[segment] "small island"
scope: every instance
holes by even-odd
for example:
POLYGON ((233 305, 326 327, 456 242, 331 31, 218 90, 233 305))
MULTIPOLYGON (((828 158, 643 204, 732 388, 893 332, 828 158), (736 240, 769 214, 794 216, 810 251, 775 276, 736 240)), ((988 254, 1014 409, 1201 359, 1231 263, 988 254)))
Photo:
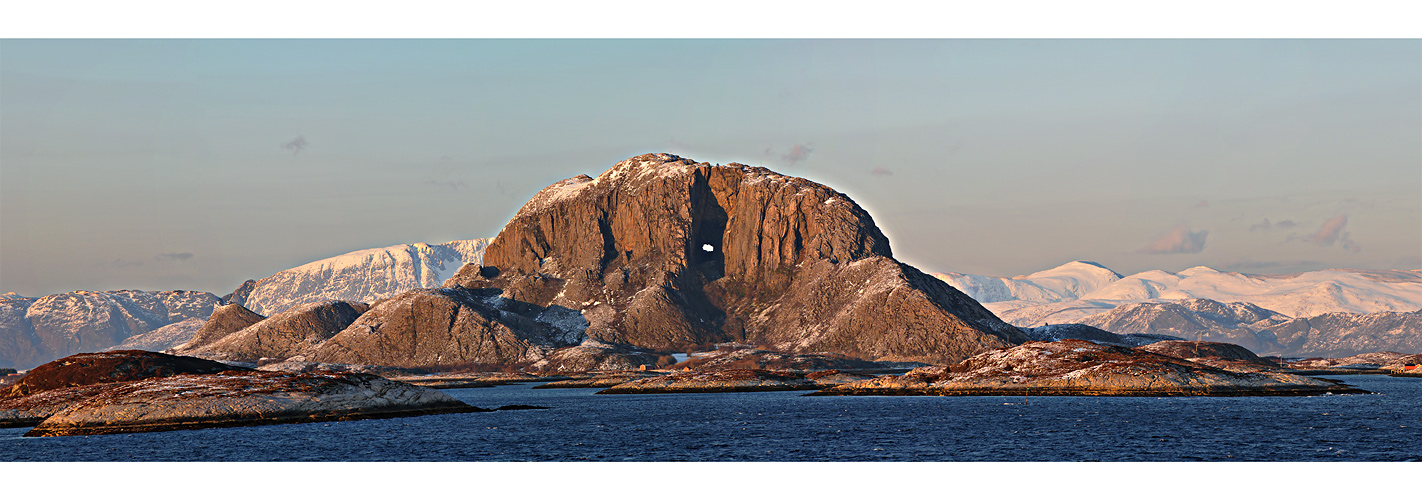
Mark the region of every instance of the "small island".
POLYGON ((1072 339, 1053 342, 1032 342, 979 354, 953 365, 918 368, 900 376, 887 376, 827 388, 808 395, 815 396, 851 395, 1032 396, 1292 396, 1328 394, 1365 394, 1369 392, 1337 382, 1275 371, 1232 371, 1144 350, 1098 344, 1089 341, 1072 339))

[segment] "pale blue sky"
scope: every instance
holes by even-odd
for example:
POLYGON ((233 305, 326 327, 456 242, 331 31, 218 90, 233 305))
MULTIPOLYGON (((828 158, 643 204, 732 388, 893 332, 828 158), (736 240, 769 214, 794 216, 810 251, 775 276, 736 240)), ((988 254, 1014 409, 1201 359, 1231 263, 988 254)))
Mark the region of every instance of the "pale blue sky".
POLYGON ((0 42, 0 290, 36 295, 82 289, 200 289, 224 295, 243 280, 355 249, 492 236, 537 189, 580 173, 595 175, 620 159, 663 150, 711 163, 743 162, 809 178, 842 190, 867 208, 890 237, 896 256, 926 270, 1002 275, 1029 273, 1076 259, 1095 260, 1124 273, 1201 265, 1259 274, 1339 267, 1422 269, 1422 40, 4 40, 0 42), (301 136, 304 149, 283 148, 301 136))

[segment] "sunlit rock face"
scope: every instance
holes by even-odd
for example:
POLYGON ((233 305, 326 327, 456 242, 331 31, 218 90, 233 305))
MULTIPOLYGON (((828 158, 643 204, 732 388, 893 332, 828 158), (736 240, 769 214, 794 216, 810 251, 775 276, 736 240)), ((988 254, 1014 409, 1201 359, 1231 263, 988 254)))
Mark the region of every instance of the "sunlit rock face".
POLYGON ((794 352, 833 351, 873 360, 947 362, 1027 340, 1021 331, 1001 321, 971 299, 946 284, 893 259, 888 240, 865 211, 846 196, 826 186, 757 167, 700 163, 667 154, 649 154, 622 161, 596 178, 578 175, 540 191, 516 214, 484 252, 482 266, 466 265, 444 286, 498 290, 501 297, 534 307, 557 307, 578 312, 588 321, 587 335, 600 341, 657 349, 677 349, 688 345, 731 341, 773 345, 777 349, 794 352))

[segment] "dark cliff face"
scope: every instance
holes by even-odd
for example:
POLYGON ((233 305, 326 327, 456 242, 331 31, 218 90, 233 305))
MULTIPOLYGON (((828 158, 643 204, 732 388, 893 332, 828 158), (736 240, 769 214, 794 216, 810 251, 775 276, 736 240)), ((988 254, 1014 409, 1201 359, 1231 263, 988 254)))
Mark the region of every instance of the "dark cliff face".
POLYGON ((624 160, 595 179, 585 176, 568 179, 542 190, 516 214, 484 252, 484 266, 465 265, 445 286, 500 289, 503 297, 541 307, 557 306, 581 312, 589 323, 586 334, 598 340, 656 349, 675 349, 694 344, 731 341, 772 344, 790 352, 834 351, 872 359, 935 362, 955 361, 981 351, 1025 341, 1025 336, 952 287, 892 258, 889 242, 866 211, 843 194, 813 182, 739 164, 715 166, 657 153, 624 160))

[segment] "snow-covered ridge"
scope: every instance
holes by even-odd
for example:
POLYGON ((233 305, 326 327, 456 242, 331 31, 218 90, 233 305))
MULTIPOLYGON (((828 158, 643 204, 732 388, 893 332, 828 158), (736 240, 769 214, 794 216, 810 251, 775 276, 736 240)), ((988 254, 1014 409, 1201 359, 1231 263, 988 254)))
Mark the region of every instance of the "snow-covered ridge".
POLYGON ((1297 318, 1330 313, 1368 314, 1389 311, 1407 312, 1422 309, 1422 272, 1397 270, 1382 271, 1335 269, 1284 275, 1253 275, 1221 271, 1201 266, 1174 273, 1155 270, 1122 276, 1098 264, 1078 261, 1030 275, 1007 278, 951 273, 935 273, 937 277, 972 297, 1003 319, 1018 326, 1037 326, 1047 323, 1068 323, 1124 305, 1145 302, 1168 302, 1198 298, 1227 303, 1244 302, 1297 318))
POLYGON ((482 238, 437 244, 415 243, 355 251, 288 269, 258 281, 244 303, 245 307, 259 314, 269 316, 301 303, 318 300, 340 300, 354 302, 370 302, 389 297, 410 289, 439 287, 465 263, 479 263, 491 238, 482 238))

